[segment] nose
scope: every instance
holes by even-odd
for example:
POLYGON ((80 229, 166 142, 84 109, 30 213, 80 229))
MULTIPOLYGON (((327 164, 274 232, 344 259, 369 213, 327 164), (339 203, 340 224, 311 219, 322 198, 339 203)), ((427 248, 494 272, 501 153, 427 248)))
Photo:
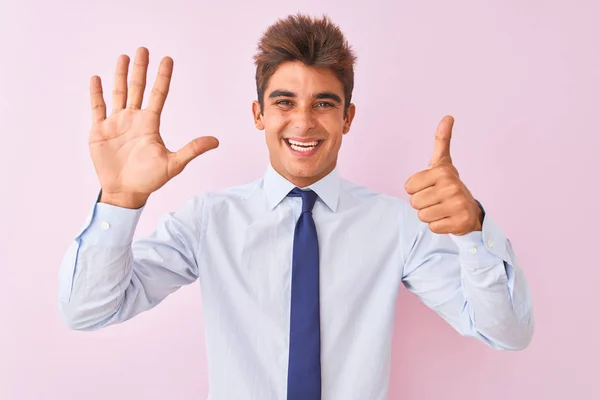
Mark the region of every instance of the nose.
POLYGON ((315 128, 316 124, 314 115, 311 108, 306 109, 298 107, 295 111, 292 116, 292 125, 297 132, 302 133, 307 132, 315 128))

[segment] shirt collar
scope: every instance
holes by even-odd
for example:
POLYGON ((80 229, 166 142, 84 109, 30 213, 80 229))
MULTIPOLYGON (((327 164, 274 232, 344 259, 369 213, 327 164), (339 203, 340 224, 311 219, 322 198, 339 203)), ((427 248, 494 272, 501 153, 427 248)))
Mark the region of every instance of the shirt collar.
MULTIPOLYGON (((263 185, 268 201, 269 209, 273 210, 288 194, 296 186, 278 173, 269 162, 269 164, 263 180, 263 185)), ((338 170, 336 166, 330 173, 318 181, 303 189, 311 189, 316 192, 320 199, 334 212, 336 212, 340 193, 341 181, 338 170)))

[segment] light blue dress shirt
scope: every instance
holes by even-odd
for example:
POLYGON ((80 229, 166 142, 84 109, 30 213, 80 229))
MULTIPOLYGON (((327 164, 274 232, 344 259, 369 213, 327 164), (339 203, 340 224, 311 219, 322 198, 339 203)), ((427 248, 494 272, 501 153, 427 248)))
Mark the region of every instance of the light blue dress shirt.
MULTIPOLYGON (((209 400, 285 400, 287 378, 293 231, 301 210, 301 198, 285 196, 294 186, 269 166, 263 178, 246 185, 195 196, 176 212, 166 213, 150 236, 132 240, 143 209, 128 209, 96 202, 82 230, 67 250, 59 274, 59 308, 69 328, 80 330, 94 330, 129 319, 154 307, 181 286, 200 281, 204 310, 209 378, 209 400)), ((481 231, 461 236, 433 234, 407 201, 372 191, 341 178, 337 169, 309 187, 319 195, 313 211, 319 239, 320 258, 323 400, 387 400, 393 325, 399 285, 403 285, 463 335, 476 338, 493 348, 515 350, 525 348, 531 340, 534 328, 529 288, 510 243, 487 214, 481 231)))

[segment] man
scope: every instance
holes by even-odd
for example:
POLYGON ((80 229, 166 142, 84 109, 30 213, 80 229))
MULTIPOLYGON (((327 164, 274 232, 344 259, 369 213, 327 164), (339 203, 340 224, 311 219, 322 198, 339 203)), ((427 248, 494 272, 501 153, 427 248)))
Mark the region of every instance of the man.
POLYGON ((198 137, 176 153, 166 149, 159 133, 160 117, 169 88, 174 61, 167 57, 163 59, 146 109, 141 109, 149 55, 145 48, 137 50, 129 87, 127 81, 129 59, 122 55, 117 62, 112 114, 108 118, 99 76, 91 79, 92 126, 89 141, 91 156, 101 184, 101 194, 82 230, 66 253, 60 273, 60 308, 70 328, 91 331, 119 323, 153 307, 180 287, 200 280, 207 333, 210 399, 378 400, 387 398, 394 311, 399 285, 402 283, 464 336, 475 337, 495 349, 519 350, 529 345, 534 328, 528 285, 509 242, 460 180, 449 150, 453 118, 444 116, 438 127, 429 168, 412 176, 405 184, 411 203, 358 186, 342 178, 335 165, 343 136, 349 132, 357 107, 351 102, 355 56, 338 27, 325 18, 315 19, 296 14, 274 24, 262 36, 256 57, 257 100, 252 104, 255 126, 265 132, 270 162, 264 177, 246 185, 196 196, 176 212, 167 214, 149 237, 132 242, 137 222, 150 195, 181 172, 192 159, 219 146, 215 137, 198 137))

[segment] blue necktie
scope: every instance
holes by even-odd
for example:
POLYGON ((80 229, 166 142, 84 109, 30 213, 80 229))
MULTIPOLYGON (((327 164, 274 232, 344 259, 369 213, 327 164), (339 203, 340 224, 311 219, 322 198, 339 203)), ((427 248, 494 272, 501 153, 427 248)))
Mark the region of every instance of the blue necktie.
POLYGON ((319 252, 316 228, 312 215, 312 209, 318 196, 313 190, 305 191, 295 188, 290 192, 288 196, 302 197, 302 212, 296 224, 293 245, 291 302, 289 359, 287 400, 321 400, 320 327, 319 290, 319 252))

